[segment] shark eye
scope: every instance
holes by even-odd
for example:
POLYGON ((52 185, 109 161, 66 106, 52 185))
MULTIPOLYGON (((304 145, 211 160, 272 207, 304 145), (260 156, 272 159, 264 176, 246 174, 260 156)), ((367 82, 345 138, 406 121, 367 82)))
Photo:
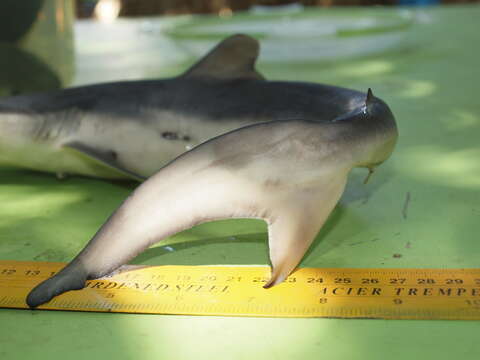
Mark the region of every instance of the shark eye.
POLYGON ((177 140, 178 138, 178 134, 174 132, 172 132, 166 131, 168 132, 164 132, 161 134, 164 139, 171 140, 177 140))

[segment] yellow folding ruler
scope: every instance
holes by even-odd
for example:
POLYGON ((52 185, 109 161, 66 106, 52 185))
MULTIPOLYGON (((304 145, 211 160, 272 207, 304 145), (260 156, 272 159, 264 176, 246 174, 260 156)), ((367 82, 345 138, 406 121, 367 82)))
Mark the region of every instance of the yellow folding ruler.
MULTIPOLYGON (((38 309, 110 312, 168 314, 280 317, 328 317, 351 318, 419 319, 455 319, 480 320, 480 269, 379 269, 305 268, 298 269, 283 283, 268 289, 262 287, 269 277, 270 269, 265 266, 152 266, 148 267, 127 267, 112 276, 88 281, 84 290, 66 292, 38 309)), ((63 267, 64 263, 0 261, 0 308, 27 308, 25 297, 36 284, 52 275, 63 267)))

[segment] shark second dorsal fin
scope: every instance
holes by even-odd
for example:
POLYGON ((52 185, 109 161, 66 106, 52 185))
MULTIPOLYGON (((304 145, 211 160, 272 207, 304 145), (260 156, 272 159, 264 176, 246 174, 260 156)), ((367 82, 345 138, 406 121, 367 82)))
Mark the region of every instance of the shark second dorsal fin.
POLYGON ((370 111, 372 106, 373 106, 374 100, 374 96, 372 91, 371 88, 368 88, 367 94, 365 102, 365 106, 368 112, 370 111))
POLYGON ((253 79, 264 79, 264 77, 255 70, 255 63, 258 57, 259 51, 259 44, 257 40, 249 36, 241 34, 236 34, 225 39, 221 42, 206 55, 185 72, 181 77, 207 77, 224 79, 248 78, 253 79))

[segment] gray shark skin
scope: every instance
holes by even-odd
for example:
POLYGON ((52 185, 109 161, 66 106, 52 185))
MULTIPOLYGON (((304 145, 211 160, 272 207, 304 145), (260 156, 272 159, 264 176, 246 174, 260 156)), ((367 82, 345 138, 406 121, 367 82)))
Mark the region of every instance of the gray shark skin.
POLYGON ((58 174, 77 174, 102 178, 142 180, 150 176, 179 155, 213 137, 244 126, 261 122, 299 119, 315 121, 329 121, 363 105, 365 95, 360 92, 332 86, 310 83, 265 80, 253 67, 260 51, 257 41, 245 35, 234 35, 224 40, 202 59, 179 77, 157 80, 129 81, 78 87, 48 93, 0 98, 0 163, 58 174))
POLYGON ((269 252, 272 269, 271 278, 264 287, 268 288, 283 281, 297 266, 339 199, 344 189, 348 174, 353 167, 366 167, 371 171, 389 157, 397 141, 397 130, 394 118, 388 106, 369 91, 361 106, 328 121, 291 120, 275 121, 247 126, 216 137, 179 156, 138 187, 111 216, 79 254, 65 268, 33 289, 25 300, 32 309, 67 291, 83 288, 86 280, 103 276, 113 271, 153 244, 171 235, 201 223, 226 218, 260 218, 268 224, 269 252))

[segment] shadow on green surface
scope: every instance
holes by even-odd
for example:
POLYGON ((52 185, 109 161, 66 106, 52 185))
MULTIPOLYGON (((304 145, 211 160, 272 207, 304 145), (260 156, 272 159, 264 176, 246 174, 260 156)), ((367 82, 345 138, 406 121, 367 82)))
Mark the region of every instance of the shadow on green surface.
POLYGON ((10 44, 4 43, 0 43, 0 69, 8 69, 8 71, 0 71, 0 96, 4 96, 17 95, 26 93, 47 91, 60 88, 62 84, 58 75, 51 69, 39 58, 35 55, 10 44))

